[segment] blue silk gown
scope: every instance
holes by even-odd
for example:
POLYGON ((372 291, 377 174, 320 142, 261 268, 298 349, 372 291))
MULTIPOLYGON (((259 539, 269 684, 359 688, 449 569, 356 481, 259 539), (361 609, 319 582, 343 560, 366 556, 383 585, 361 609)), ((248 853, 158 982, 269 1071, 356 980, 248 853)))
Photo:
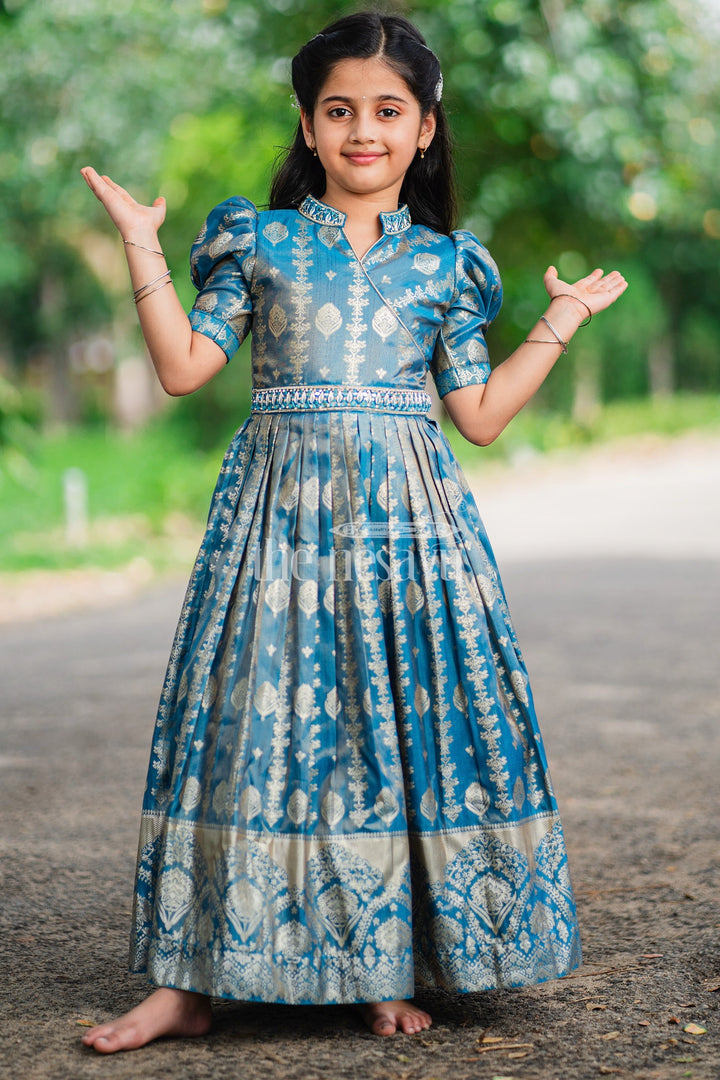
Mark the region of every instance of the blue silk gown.
POLYGON ((429 416, 428 370, 441 397, 456 388, 485 382, 490 372, 483 333, 502 303, 498 271, 486 249, 466 230, 446 236, 412 223, 407 208, 381 214, 382 238, 359 260, 347 240, 342 213, 309 196, 297 210, 261 212, 241 197, 214 208, 191 250, 192 277, 199 292, 190 317, 193 329, 217 341, 229 358, 252 329, 252 410, 227 450, 177 630, 159 707, 144 802, 136 883, 130 966, 154 983, 231 999, 299 1003, 339 1003, 407 998, 424 985, 464 992, 534 983, 565 974, 580 963, 580 944, 563 837, 527 676, 492 552, 474 498, 439 424, 429 416))

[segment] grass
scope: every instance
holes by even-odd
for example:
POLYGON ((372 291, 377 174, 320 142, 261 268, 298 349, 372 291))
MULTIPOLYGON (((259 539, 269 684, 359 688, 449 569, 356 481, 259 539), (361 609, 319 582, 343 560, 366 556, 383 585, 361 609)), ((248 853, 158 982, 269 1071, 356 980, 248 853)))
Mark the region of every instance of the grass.
POLYGON ((78 430, 41 437, 30 459, 13 458, 0 475, 0 570, 61 569, 88 566, 115 568, 142 554, 156 570, 187 562, 190 549, 195 551, 222 457, 222 450, 204 454, 184 444, 175 430, 159 426, 128 437, 114 431, 78 430), (87 482, 88 529, 86 543, 79 545, 65 535, 64 478, 70 470, 81 470, 87 482))
POLYGON ((452 425, 443 428, 461 466, 476 469, 487 463, 508 462, 521 459, 530 452, 543 454, 558 450, 579 449, 603 443, 649 435, 668 438, 694 430, 720 433, 720 396, 708 394, 677 394, 669 397, 615 402, 600 408, 583 424, 564 414, 548 414, 528 408, 518 415, 495 442, 487 447, 477 447, 464 440, 452 425))
MULTIPOLYGON (((204 453, 186 444, 176 427, 160 424, 130 437, 111 431, 77 430, 40 437, 30 459, 7 453, 0 464, 0 571, 61 570, 88 566, 109 569, 124 567, 140 556, 156 571, 189 568, 198 545, 224 449, 204 453), (87 480, 89 526, 85 544, 78 544, 65 534, 63 479, 70 469, 81 469, 87 480)), ((720 399, 711 395, 677 395, 668 399, 617 403, 603 408, 583 426, 565 416, 546 415, 529 409, 519 415, 491 447, 476 447, 463 439, 448 420, 443 428, 463 469, 520 459, 529 452, 542 453, 644 435, 672 437, 694 429, 720 433, 720 399)))

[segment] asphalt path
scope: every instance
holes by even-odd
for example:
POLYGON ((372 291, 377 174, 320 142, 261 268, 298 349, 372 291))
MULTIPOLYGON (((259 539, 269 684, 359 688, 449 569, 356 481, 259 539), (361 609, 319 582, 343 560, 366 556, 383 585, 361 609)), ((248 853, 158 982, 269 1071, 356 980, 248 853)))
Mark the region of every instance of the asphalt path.
POLYGON ((720 857, 719 847, 720 557, 706 533, 714 528, 714 505, 702 468, 696 491, 686 472, 654 486, 646 469, 633 499, 626 489, 634 474, 606 462, 617 481, 603 505, 601 527, 586 520, 608 473, 571 483, 571 474, 525 480, 525 498, 509 498, 509 482, 474 482, 477 500, 495 541, 510 606, 530 673, 565 829, 584 942, 585 966, 571 978, 533 988, 460 996, 422 992, 417 999, 433 1013, 435 1026, 422 1036, 372 1037, 346 1009, 219 1004, 213 1033, 199 1040, 159 1042, 140 1052, 104 1058, 80 1046, 83 1022, 101 1022, 137 1003, 147 991, 142 978, 125 974, 129 913, 141 799, 155 709, 185 583, 150 586, 138 596, 106 607, 0 627, 0 793, 2 900, 0 911, 0 1075, 19 1078, 170 1077, 362 1077, 368 1080, 492 1080, 576 1080, 607 1075, 652 1080, 716 1080, 720 1073, 720 857), (646 540, 639 541, 637 522, 623 549, 616 534, 628 525, 623 512, 642 520, 646 540), (563 513, 542 516, 564 483, 563 513), (658 545, 656 522, 674 517, 663 542, 658 545), (562 548, 572 521, 577 535, 562 548), (582 532, 594 542, 584 551, 582 532), (697 509, 701 493, 709 510, 697 509))

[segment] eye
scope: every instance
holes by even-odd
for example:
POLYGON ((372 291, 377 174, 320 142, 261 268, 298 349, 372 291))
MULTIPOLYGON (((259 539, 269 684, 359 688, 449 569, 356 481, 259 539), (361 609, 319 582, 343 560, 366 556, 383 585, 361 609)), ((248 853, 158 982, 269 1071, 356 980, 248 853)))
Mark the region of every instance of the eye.
POLYGON ((392 118, 400 115, 399 110, 396 109, 390 106, 386 106, 380 110, 380 115, 387 118, 392 118))
POLYGON ((341 106, 337 106, 329 110, 328 115, 332 117, 343 118, 346 116, 350 115, 350 111, 346 108, 341 106))

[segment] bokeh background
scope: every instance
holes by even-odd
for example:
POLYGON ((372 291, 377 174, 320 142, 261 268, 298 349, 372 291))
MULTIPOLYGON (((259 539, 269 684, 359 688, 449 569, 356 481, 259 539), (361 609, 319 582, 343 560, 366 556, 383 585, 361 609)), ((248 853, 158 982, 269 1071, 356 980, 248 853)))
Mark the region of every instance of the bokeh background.
MULTIPOLYGON (((137 578, 189 561, 194 552, 224 446, 250 410, 250 358, 248 342, 218 379, 187 399, 169 400, 157 386, 139 334, 122 244, 78 172, 87 163, 110 175, 144 202, 165 194, 169 208, 162 239, 182 302, 193 304, 187 252, 210 208, 233 193, 265 205, 271 167, 297 124, 289 80, 290 57, 326 22, 366 5, 308 0, 171 0, 3 0, 0 14, 0 584, 17 574, 84 567, 129 568, 137 578)), ((384 6, 412 17, 442 60, 447 105, 456 140, 462 226, 473 230, 498 260, 505 286, 504 310, 488 336, 495 363, 512 351, 545 305, 542 272, 551 261, 571 281, 597 266, 621 269, 632 285, 617 307, 580 332, 532 404, 489 449, 462 441, 435 403, 462 465, 470 466, 648 432, 667 437, 694 428, 720 431, 720 310, 717 299, 720 246, 720 3, 716 0, 420 0, 384 6)))

